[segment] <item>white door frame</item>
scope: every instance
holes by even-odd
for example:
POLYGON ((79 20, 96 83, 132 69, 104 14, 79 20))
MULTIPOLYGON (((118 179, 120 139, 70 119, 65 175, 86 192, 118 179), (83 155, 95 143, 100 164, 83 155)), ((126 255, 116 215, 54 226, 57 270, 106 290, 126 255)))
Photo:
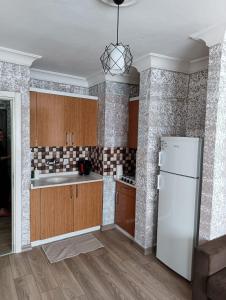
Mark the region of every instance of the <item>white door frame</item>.
POLYGON ((0 100, 6 100, 10 101, 11 105, 11 158, 12 156, 11 163, 12 185, 12 252, 17 253, 21 252, 22 248, 22 202, 21 191, 22 179, 21 160, 22 162, 21 139, 21 94, 16 92, 12 92, 0 91, 0 100))

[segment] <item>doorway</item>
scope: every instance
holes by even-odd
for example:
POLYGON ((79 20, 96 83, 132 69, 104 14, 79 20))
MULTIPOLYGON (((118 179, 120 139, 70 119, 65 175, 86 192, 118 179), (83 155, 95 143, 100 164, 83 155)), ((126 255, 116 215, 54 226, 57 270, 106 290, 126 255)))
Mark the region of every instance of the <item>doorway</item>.
POLYGON ((11 133, 12 129, 11 114, 11 101, 0 100, 0 255, 4 255, 12 252, 12 215, 11 211, 12 203, 12 183, 11 156, 11 133))

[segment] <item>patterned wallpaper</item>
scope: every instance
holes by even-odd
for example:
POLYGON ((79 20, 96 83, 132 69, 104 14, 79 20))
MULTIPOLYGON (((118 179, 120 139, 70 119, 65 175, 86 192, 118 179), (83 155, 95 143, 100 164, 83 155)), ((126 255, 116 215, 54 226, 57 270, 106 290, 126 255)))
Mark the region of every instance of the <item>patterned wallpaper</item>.
POLYGON ((188 96, 186 106, 187 104, 186 123, 186 136, 200 137, 204 137, 205 127, 206 106, 207 90, 208 70, 203 70, 205 71, 200 71, 190 75, 189 86, 188 96))
POLYGON ((218 44, 210 48, 208 86, 205 131, 204 156, 203 167, 203 182, 201 204, 200 227, 200 242, 213 239, 226 234, 226 162, 226 111, 225 101, 226 89, 226 83, 225 79, 226 75, 226 41, 222 45, 218 44))
POLYGON ((124 147, 127 145, 128 127, 128 105, 129 97, 134 97, 138 95, 139 91, 139 86, 137 85, 127 84, 115 82, 107 81, 94 86, 89 89, 90 95, 94 96, 98 96, 99 100, 99 124, 98 141, 100 146, 107 147, 124 147))
POLYGON ((20 92, 22 101, 21 105, 22 121, 23 119, 22 126, 22 181, 21 183, 22 187, 22 245, 24 246, 30 244, 30 214, 29 209, 30 207, 29 203, 30 191, 30 150, 29 145, 30 141, 29 104, 29 89, 30 71, 28 67, 13 64, 0 61, 0 91, 20 92))
MULTIPOLYGON (((94 86, 89 89, 90 95, 98 96, 100 108, 99 117, 99 126, 98 139, 99 145, 105 148, 115 148, 117 152, 118 147, 123 147, 124 149, 127 145, 128 127, 128 102, 130 97, 138 96, 139 92, 139 86, 115 82, 107 81, 94 86)), ((109 161, 103 164, 104 172, 104 199, 103 203, 104 211, 104 225, 114 223, 115 192, 115 183, 112 174, 114 174, 116 169, 114 160, 109 163, 109 161)), ((114 159, 114 157, 110 159, 114 159)))
POLYGON ((158 159, 158 153, 160 149, 160 137, 164 135, 189 136, 203 136, 205 121, 206 92, 207 80, 207 71, 198 72, 191 75, 164 70, 154 69, 154 68, 141 72, 140 93, 139 129, 138 136, 137 167, 137 189, 136 218, 135 239, 142 247, 147 248, 152 247, 156 242, 158 196, 157 189, 158 159))
POLYGON ((79 94, 84 95, 89 95, 89 90, 88 88, 74 85, 60 83, 42 80, 35 79, 31 78, 30 82, 30 86, 34 88, 38 88, 42 89, 58 91, 63 92, 79 94))

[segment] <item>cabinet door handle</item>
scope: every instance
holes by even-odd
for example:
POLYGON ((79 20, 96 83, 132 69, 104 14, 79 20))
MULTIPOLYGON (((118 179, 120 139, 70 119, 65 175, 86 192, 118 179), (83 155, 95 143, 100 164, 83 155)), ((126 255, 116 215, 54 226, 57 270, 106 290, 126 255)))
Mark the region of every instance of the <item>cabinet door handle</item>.
POLYGON ((71 137, 72 141, 72 145, 74 145, 74 132, 72 132, 71 137))
POLYGON ((119 192, 117 190, 116 195, 116 204, 118 205, 119 204, 118 197, 119 192))
POLYGON ((72 201, 73 199, 73 190, 71 189, 73 189, 71 185, 70 187, 70 196, 72 201))
POLYGON ((66 131, 66 147, 68 144, 68 133, 66 131))
POLYGON ((78 185, 76 185, 76 198, 78 198, 78 185))

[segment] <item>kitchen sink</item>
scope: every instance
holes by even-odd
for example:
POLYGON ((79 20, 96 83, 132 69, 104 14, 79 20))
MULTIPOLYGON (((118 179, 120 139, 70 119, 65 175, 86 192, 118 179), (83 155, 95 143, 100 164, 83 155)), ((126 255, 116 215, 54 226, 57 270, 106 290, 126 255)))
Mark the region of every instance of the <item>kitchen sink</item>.
POLYGON ((53 177, 45 178, 45 181, 48 183, 55 183, 53 184, 62 183, 68 182, 68 178, 65 178, 61 176, 57 177, 53 177))

